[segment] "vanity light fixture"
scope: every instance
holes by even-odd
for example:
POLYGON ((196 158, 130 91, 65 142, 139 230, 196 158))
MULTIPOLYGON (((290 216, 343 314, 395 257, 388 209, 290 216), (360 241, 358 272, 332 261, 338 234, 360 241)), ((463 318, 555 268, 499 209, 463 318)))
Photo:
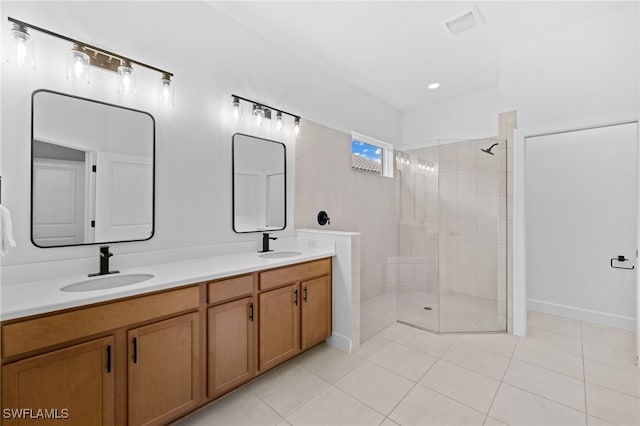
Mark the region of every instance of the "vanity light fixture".
POLYGON ((118 81, 118 93, 122 95, 132 96, 136 96, 135 77, 135 71, 128 60, 121 60, 121 65, 117 67, 118 81))
POLYGON ((293 118, 294 121, 293 126, 295 134, 298 135, 300 130, 300 116, 278 109, 272 107, 256 101, 233 94, 231 94, 232 99, 233 117, 237 122, 242 116, 242 105, 241 100, 252 105, 251 113, 255 118, 257 127, 262 127, 264 120, 270 120, 275 119, 275 123, 271 122, 277 132, 283 132, 285 124, 284 116, 287 115, 293 118))
POLYGON ((252 113, 256 118, 256 123, 258 127, 262 127, 262 122, 265 117, 265 110, 262 106, 258 104, 254 104, 252 113))
POLYGON ((440 86, 440 84, 436 82, 435 82, 433 83, 432 83, 428 85, 428 89, 433 90, 438 89, 440 86))
POLYGON ((7 57, 7 62, 11 63, 15 62, 19 68, 35 68, 34 53, 34 48, 33 41, 30 34, 28 33, 27 26, 20 22, 13 22, 10 31, 10 53, 7 57))
POLYGON ((13 24, 10 33, 16 60, 19 67, 29 66, 34 67, 33 42, 28 30, 37 31, 72 43, 72 48, 69 54, 67 64, 67 78, 88 83, 89 79, 89 67, 94 66, 117 74, 117 86, 119 94, 135 96, 136 92, 134 65, 148 68, 161 74, 158 97, 158 103, 173 104, 173 74, 169 72, 144 63, 51 31, 16 19, 8 16, 8 20, 13 24))
POLYGON ((158 97, 158 104, 170 106, 174 106, 174 98, 175 94, 174 85, 171 79, 171 75, 167 73, 163 73, 160 81, 160 85, 158 97))
POLYGON ((300 117, 295 117, 294 120, 294 131, 296 135, 298 135, 300 131, 300 117))
POLYGON ((89 69, 90 59, 88 54, 83 51, 80 45, 74 43, 72 49, 68 52, 67 67, 67 79, 74 80, 87 84, 89 83, 89 69))
POLYGON ((238 121, 240 117, 240 101, 238 97, 236 96, 232 96, 233 102, 233 116, 236 121, 238 121))

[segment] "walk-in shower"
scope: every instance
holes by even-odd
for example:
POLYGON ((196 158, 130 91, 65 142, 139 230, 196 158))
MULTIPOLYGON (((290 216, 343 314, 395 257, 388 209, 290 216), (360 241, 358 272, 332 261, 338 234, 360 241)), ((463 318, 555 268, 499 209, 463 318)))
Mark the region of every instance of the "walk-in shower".
POLYGON ((403 151, 396 162, 398 247, 397 256, 388 259, 387 270, 396 295, 396 317, 399 322, 437 332, 491 332, 506 331, 507 327, 507 277, 506 144, 496 138, 464 141, 440 141, 437 145, 403 151))

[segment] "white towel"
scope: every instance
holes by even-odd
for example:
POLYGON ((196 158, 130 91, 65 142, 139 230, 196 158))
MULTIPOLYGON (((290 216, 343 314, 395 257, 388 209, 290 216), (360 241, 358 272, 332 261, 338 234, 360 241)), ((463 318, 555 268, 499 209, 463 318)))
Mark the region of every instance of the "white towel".
POLYGON ((15 247, 16 243, 13 236, 11 216, 9 211, 5 206, 0 205, 0 256, 7 256, 10 247, 15 247))

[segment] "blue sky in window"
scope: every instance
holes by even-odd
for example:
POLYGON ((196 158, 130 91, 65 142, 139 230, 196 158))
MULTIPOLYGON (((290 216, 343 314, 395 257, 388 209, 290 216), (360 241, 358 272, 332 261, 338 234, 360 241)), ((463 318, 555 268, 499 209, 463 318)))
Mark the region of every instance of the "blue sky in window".
POLYGON ((352 140, 352 154, 364 157, 377 162, 381 162, 382 153, 382 149, 378 147, 362 142, 356 140, 352 140))

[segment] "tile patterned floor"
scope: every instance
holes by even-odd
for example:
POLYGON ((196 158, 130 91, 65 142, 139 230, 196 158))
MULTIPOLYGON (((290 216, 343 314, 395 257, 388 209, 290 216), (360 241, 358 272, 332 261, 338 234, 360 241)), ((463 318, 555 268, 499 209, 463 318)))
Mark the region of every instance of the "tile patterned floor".
POLYGON ((506 334, 471 335, 437 335, 396 323, 364 342, 358 351, 349 355, 323 344, 267 374, 255 382, 180 421, 180 425, 515 425, 640 425, 640 370, 634 366, 634 336, 631 332, 530 311, 528 337, 522 339, 506 334))

